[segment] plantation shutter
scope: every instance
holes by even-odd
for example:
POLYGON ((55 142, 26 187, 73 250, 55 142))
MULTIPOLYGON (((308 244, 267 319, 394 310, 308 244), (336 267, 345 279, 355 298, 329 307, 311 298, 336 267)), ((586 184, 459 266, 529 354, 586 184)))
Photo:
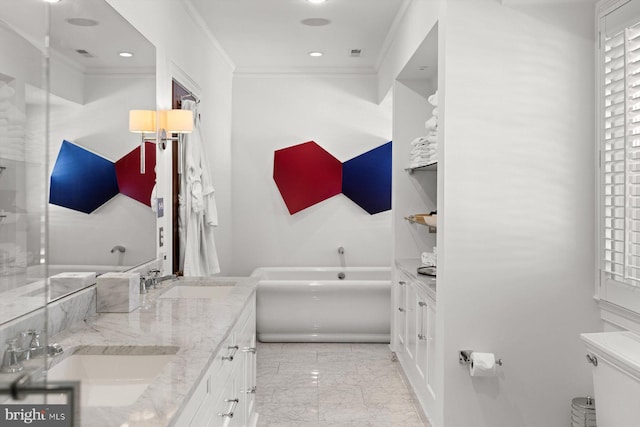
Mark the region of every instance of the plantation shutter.
POLYGON ((605 30, 600 39, 601 79, 600 89, 601 109, 601 208, 602 270, 606 279, 634 286, 640 286, 640 1, 634 0, 617 9, 605 18, 605 30))

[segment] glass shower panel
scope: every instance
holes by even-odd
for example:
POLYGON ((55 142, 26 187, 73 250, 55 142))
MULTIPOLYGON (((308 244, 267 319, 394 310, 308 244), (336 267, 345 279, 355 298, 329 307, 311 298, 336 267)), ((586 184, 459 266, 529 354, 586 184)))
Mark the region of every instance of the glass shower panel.
POLYGON ((44 388, 43 373, 46 361, 47 335, 46 230, 47 160, 48 94, 47 38, 48 32, 48 5, 43 2, 26 2, 22 0, 0 0, 0 350, 2 357, 0 374, 0 425, 10 417, 47 402, 43 393, 28 396, 26 400, 16 400, 6 393, 10 385, 22 378, 31 382, 31 387, 44 388))

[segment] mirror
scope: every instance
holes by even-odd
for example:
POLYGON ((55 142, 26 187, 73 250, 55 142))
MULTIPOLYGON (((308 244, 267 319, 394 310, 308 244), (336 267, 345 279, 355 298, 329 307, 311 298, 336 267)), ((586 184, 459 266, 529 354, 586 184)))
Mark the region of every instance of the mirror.
MULTIPOLYGON (((145 178, 139 175, 139 153, 132 153, 140 144, 140 136, 128 132, 128 112, 132 109, 156 109, 155 82, 155 48, 104 0, 68 0, 48 5, 50 25, 50 55, 47 82, 44 60, 45 20, 43 3, 18 0, 0 0, 0 86, 6 96, 0 102, 0 107, 14 115, 0 118, 0 287, 0 324, 13 319, 90 283, 68 273, 122 271, 155 258, 155 214, 150 207, 150 200, 140 201, 124 190, 121 181, 123 166, 129 188, 145 178), (60 274, 71 279, 66 286, 45 286, 45 278, 60 274), (98 159, 108 172, 95 173, 95 168, 86 173, 87 158, 98 159), (64 177, 62 186, 52 179, 52 172, 64 177), (64 147, 72 148, 71 153, 82 153, 81 157, 68 154, 64 147), (104 182, 117 181, 115 190, 104 182), (132 53, 130 57, 119 56, 120 51, 132 53), (72 204, 59 203, 60 197, 72 204)), ((153 180, 155 173, 152 167, 146 167, 146 179, 153 180)))

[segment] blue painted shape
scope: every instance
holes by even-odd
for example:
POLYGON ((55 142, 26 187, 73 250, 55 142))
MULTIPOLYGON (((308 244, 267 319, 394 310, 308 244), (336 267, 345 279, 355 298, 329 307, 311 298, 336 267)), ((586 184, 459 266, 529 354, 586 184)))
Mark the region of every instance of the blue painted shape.
POLYGON ((381 212, 391 209, 392 162, 392 141, 389 142, 343 163, 342 193, 372 215, 381 212))
POLYGON ((119 190, 114 163, 65 140, 63 142, 51 174, 49 203, 65 207, 86 213, 90 213, 118 194, 119 190))

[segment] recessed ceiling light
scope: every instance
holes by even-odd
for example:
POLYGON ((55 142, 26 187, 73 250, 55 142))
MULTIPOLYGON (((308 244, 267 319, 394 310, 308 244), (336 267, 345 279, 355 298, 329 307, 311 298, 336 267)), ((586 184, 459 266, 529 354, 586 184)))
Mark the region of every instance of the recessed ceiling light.
POLYGON ((320 4, 325 2, 328 0, 306 0, 310 3, 315 4, 320 4))
POLYGON ((309 55, 310 56, 315 57, 319 57, 323 55, 323 53, 318 51, 313 51, 308 53, 309 55))
POLYGON ((303 25, 312 26, 323 26, 328 25, 331 21, 327 19, 323 18, 309 18, 301 21, 300 21, 303 25))
POLYGON ((61 1, 59 0, 43 0, 44 2, 51 3, 57 3, 61 1))
POLYGON ((134 55, 130 52, 121 52, 120 51, 119 56, 129 58, 133 56, 134 55))
POLYGON ((65 21, 71 25, 87 27, 96 26, 100 23, 99 22, 95 20, 86 18, 69 18, 65 21))

